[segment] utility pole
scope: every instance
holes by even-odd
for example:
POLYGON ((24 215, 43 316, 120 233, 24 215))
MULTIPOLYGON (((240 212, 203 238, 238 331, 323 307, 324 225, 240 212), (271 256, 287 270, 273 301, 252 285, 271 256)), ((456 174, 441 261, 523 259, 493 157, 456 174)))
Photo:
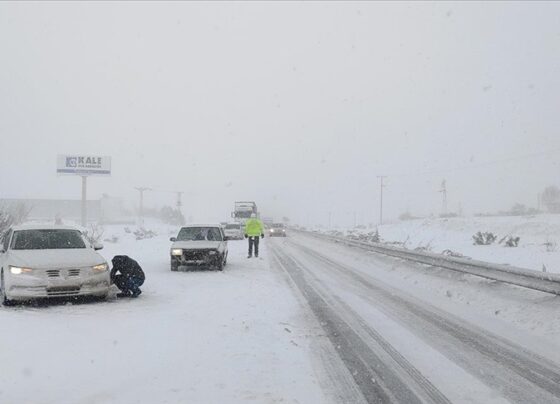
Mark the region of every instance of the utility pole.
POLYGON ((82 179, 82 190, 81 211, 81 223, 82 227, 86 227, 87 225, 87 176, 83 174, 82 179))
POLYGON ((442 214, 445 215, 447 214, 447 198, 446 179, 442 180, 442 181, 440 190, 438 192, 442 193, 442 214))
POLYGON ((135 189, 139 191, 140 195, 139 215, 140 221, 140 225, 143 225, 144 221, 143 220, 143 197, 144 191, 148 191, 152 189, 148 187, 135 187, 135 189))
POLYGON ((181 198, 182 198, 183 191, 176 191, 177 196, 177 200, 176 205, 179 212, 181 212, 182 202, 181 198))
POLYGON ((378 176, 376 177, 380 179, 380 215, 379 222, 380 226, 383 222, 382 223, 383 215, 383 190, 385 186, 383 182, 384 180, 387 176, 378 176))
POLYGON ((176 202, 178 213, 179 211, 179 215, 183 220, 181 220, 181 225, 184 225, 184 216, 183 216, 181 208, 182 206, 182 202, 181 198, 183 193, 182 191, 176 191, 177 197, 177 202, 176 202))

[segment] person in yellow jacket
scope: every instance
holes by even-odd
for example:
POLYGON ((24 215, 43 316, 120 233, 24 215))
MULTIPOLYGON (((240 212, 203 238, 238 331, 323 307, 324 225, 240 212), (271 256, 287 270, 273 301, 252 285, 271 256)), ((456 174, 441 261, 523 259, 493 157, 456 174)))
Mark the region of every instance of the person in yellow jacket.
POLYGON ((255 257, 258 257, 259 251, 259 236, 264 239, 264 227, 263 222, 256 218, 256 214, 252 212, 251 217, 245 224, 245 238, 248 238, 249 245, 248 254, 248 258, 251 258, 253 253, 253 247, 254 245, 255 257))

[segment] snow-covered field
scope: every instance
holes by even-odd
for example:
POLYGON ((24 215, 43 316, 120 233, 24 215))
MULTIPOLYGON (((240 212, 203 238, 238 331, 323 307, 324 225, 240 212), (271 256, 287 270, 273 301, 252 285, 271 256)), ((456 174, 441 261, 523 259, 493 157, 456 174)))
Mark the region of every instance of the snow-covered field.
POLYGON ((538 215, 528 217, 518 216, 437 218, 419 219, 392 223, 379 226, 378 230, 382 241, 402 243, 408 249, 425 248, 436 253, 440 253, 445 250, 450 250, 478 260, 509 265, 541 271, 545 267, 547 272, 560 272, 560 215, 538 215), (479 245, 474 245, 472 236, 478 232, 491 232, 497 235, 497 240, 494 244, 485 246, 479 245), (497 242, 502 238, 509 235, 520 237, 519 247, 507 247, 497 242))

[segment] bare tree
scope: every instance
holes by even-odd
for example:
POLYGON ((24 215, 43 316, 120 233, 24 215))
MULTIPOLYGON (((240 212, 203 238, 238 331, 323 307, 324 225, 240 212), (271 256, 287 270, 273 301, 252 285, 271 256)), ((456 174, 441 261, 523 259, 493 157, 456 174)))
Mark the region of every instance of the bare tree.
POLYGON ((20 224, 26 221, 31 211, 32 207, 22 202, 19 202, 10 206, 0 206, 0 238, 8 229, 8 228, 14 225, 20 224))
POLYGON ((541 201, 544 206, 546 206, 547 210, 551 213, 560 213, 560 189, 556 186, 550 186, 545 188, 541 195, 541 201))

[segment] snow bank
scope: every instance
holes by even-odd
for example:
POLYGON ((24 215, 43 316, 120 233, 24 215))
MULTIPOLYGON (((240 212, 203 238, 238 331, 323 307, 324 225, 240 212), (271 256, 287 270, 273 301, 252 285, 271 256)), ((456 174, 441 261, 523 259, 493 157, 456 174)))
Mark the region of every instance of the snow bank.
MULTIPOLYGON (((475 259, 494 263, 511 265, 539 271, 543 270, 543 265, 547 272, 555 272, 560 273, 560 215, 540 215, 527 217, 486 217, 434 218, 405 221, 379 226, 378 230, 382 241, 401 245, 409 249, 424 249, 437 253, 441 253, 445 251, 456 253, 475 259), (472 236, 479 231, 484 232, 491 232, 497 235, 497 242, 489 246, 474 245, 472 236), (509 235, 520 237, 519 247, 507 247, 502 244, 497 244, 499 240, 509 235)), ((344 234, 355 233, 365 233, 365 230, 352 231, 346 230, 344 234)))

